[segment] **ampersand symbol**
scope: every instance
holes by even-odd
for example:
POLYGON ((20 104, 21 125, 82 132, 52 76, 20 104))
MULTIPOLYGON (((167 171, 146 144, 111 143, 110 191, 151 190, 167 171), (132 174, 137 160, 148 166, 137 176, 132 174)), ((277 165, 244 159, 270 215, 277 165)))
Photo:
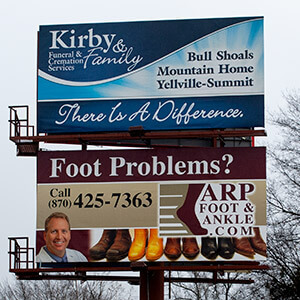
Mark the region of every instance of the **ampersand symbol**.
POLYGON ((123 44, 123 39, 120 39, 113 47, 113 51, 116 53, 123 52, 127 51, 127 48, 125 44, 123 44))
POLYGON ((245 209, 244 207, 244 212, 254 212, 254 207, 251 203, 247 203, 245 209))

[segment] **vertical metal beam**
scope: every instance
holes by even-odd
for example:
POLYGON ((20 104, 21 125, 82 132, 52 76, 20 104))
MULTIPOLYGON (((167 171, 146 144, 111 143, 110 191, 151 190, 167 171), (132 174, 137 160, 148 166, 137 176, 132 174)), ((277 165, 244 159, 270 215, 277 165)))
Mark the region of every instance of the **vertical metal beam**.
POLYGON ((149 300, 163 300, 164 298, 164 271, 162 270, 155 270, 157 271, 152 271, 148 273, 149 275, 149 300))
POLYGON ((148 273, 147 269, 144 269, 140 271, 140 300, 148 300, 148 273))
POLYGON ((163 300, 164 298, 164 272, 163 270, 159 270, 149 271, 146 269, 140 271, 140 300, 163 300))

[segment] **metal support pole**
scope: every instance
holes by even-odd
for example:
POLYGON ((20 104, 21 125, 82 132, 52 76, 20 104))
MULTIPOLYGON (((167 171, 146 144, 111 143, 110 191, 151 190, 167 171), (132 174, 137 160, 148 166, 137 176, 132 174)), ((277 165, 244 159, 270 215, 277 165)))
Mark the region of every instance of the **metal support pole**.
POLYGON ((162 270, 158 271, 151 271, 147 274, 149 274, 149 300, 163 300, 164 298, 164 271, 162 270))
POLYGON ((141 270, 140 273, 140 300, 163 300, 164 298, 164 271, 162 270, 149 271, 147 270, 141 270))
POLYGON ((147 294, 148 288, 148 273, 147 269, 144 269, 140 271, 140 300, 148 300, 148 292, 147 294))

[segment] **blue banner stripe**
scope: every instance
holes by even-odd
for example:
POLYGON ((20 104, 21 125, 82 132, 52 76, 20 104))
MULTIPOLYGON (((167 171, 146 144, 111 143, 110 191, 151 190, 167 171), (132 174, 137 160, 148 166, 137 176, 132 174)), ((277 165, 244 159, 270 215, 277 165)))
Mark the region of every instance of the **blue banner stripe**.
POLYGON ((138 126, 142 125, 145 130, 171 130, 221 128, 237 128, 264 127, 264 95, 253 95, 251 96, 203 97, 186 98, 186 97, 179 98, 151 99, 128 99, 97 101, 74 101, 38 102, 38 132, 41 133, 74 133, 91 132, 114 131, 126 131, 132 126, 138 126))

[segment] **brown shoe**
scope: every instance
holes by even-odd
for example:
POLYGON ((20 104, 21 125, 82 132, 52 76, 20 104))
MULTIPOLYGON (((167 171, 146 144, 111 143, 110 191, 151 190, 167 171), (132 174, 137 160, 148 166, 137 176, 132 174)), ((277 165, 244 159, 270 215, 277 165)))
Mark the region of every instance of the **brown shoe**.
POLYGON ((111 246, 106 253, 106 256, 107 260, 112 261, 118 261, 126 257, 130 248, 131 244, 131 237, 129 233, 129 232, 128 228, 127 230, 117 230, 116 235, 114 242, 111 246))
POLYGON ((255 252, 252 247, 248 238, 247 237, 244 237, 240 238, 233 238, 233 242, 234 246, 236 252, 240 254, 253 259, 255 254, 255 252))
POLYGON ((249 238, 251 244, 255 252, 266 257, 267 256, 266 249, 266 244, 262 238, 260 234, 260 231, 258 227, 255 227, 253 228, 255 236, 249 238))
POLYGON ((194 259, 199 253, 199 249, 196 238, 183 238, 183 254, 186 258, 190 259, 194 259))
POLYGON ((108 250, 113 243, 116 235, 116 230, 104 230, 102 236, 98 242, 98 243, 93 246, 93 247, 89 249, 89 254, 90 258, 94 260, 98 260, 103 259, 106 255, 107 250, 108 250))
POLYGON ((165 245, 164 254, 171 260, 175 260, 179 258, 181 254, 181 247, 180 238, 167 238, 166 247, 165 245))

